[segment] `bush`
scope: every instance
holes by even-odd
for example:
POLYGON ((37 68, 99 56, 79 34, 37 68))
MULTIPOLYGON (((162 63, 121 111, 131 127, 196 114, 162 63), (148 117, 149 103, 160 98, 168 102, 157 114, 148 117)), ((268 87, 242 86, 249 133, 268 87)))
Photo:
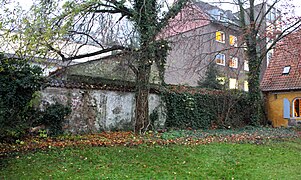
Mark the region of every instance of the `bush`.
POLYGON ((65 118, 65 117, 71 113, 71 109, 69 106, 65 106, 61 104, 57 103, 55 104, 49 105, 43 113, 42 119, 41 123, 47 125, 45 126, 49 128, 49 134, 52 135, 58 135, 63 133, 62 125, 65 118))
POLYGON ((166 105, 167 111, 166 128, 173 128, 184 129, 188 128, 197 129, 220 128, 233 128, 240 127, 244 126, 249 123, 249 115, 247 105, 247 96, 242 93, 234 93, 230 91, 223 91, 223 93, 211 94, 204 94, 198 93, 194 94, 184 93, 177 93, 173 92, 169 93, 165 93, 164 97, 166 105))
POLYGON ((41 89, 43 83, 42 72, 41 68, 37 66, 31 66, 24 60, 19 59, 7 58, 0 54, 0 137, 2 140, 7 139, 11 139, 18 138, 24 134, 30 123, 31 118, 31 114, 27 112, 33 111, 31 105, 30 107, 30 102, 34 93, 35 92, 41 89))

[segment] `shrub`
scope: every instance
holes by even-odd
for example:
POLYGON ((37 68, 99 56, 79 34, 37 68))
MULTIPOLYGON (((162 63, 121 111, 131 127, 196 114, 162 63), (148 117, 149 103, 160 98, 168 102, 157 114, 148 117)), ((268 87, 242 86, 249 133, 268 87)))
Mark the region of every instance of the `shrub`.
POLYGON ((43 83, 42 72, 41 68, 37 66, 30 66, 25 60, 10 58, 6 58, 0 54, 0 136, 1 140, 13 138, 18 138, 24 134, 30 123, 31 117, 29 113, 32 109, 30 102, 34 93, 40 89, 43 83))

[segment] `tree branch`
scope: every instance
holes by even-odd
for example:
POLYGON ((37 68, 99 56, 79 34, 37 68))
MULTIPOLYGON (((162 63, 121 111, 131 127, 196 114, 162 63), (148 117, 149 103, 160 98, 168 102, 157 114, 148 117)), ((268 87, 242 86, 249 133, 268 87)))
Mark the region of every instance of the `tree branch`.
POLYGON ((90 53, 84 54, 73 56, 66 58, 64 58, 61 56, 63 59, 61 60, 65 61, 68 61, 78 59, 89 57, 90 57, 98 55, 112 51, 117 50, 128 50, 130 49, 123 46, 115 45, 109 48, 103 49, 102 50, 90 53))
POLYGON ((179 0, 174 3, 174 4, 168 12, 160 21, 158 24, 157 29, 156 27, 156 32, 159 33, 160 33, 162 28, 163 28, 168 24, 169 20, 175 17, 182 9, 187 3, 190 0, 179 0))
POLYGON ((49 50, 53 51, 59 55, 63 60, 66 59, 66 58, 61 51, 56 49, 52 46, 50 44, 46 44, 46 45, 49 49, 49 50))
POLYGON ((81 34, 86 36, 90 38, 91 39, 102 48, 104 49, 103 45, 101 44, 95 39, 90 35, 84 32, 80 32, 72 30, 68 32, 76 34, 81 34))
POLYGON ((300 28, 301 26, 301 20, 296 21, 293 25, 292 25, 288 27, 280 33, 277 37, 272 43, 266 50, 264 54, 263 52, 260 57, 261 62, 265 57, 266 55, 276 44, 278 42, 282 39, 286 37, 288 35, 292 33, 296 30, 300 28))
POLYGON ((107 0, 106 2, 113 4, 114 5, 99 3, 97 4, 94 10, 92 10, 92 7, 90 10, 95 13, 110 13, 114 14, 119 13, 123 16, 131 17, 133 16, 132 12, 129 8, 125 7, 123 3, 115 0, 107 0), (113 8, 111 9, 95 9, 100 7, 104 7, 113 8))

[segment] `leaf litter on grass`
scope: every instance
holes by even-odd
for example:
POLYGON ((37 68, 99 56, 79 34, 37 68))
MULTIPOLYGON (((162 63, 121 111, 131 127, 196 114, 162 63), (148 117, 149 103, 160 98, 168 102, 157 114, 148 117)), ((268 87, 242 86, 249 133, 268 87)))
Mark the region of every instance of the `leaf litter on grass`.
POLYGON ((219 142, 226 143, 224 142, 237 143, 246 143, 261 144, 273 140, 278 140, 301 137, 301 132, 293 129, 285 128, 267 128, 263 127, 259 128, 251 127, 246 127, 246 128, 234 130, 229 129, 207 130, 172 130, 164 132, 149 131, 144 135, 137 135, 132 132, 103 132, 94 134, 78 135, 66 135, 55 137, 42 138, 36 137, 29 137, 25 139, 20 143, 11 144, 7 143, 0 143, 0 156, 4 156, 13 152, 24 152, 39 149, 63 148, 67 147, 90 146, 102 146, 106 147, 117 146, 126 146, 149 145, 167 145, 172 144, 191 145, 206 144, 215 142, 219 142))

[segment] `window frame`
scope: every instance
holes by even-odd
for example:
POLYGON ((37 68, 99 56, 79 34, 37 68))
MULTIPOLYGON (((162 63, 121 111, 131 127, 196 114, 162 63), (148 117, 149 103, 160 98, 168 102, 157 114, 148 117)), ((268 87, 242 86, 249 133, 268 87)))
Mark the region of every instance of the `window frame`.
POLYGON ((218 66, 219 65, 225 66, 226 57, 225 54, 221 53, 219 53, 215 55, 215 62, 218 66), (219 63, 217 62, 217 58, 219 55, 223 57, 224 58, 220 58, 223 60, 223 63, 219 63))
POLYGON ((226 84, 226 77, 222 76, 219 76, 215 78, 217 79, 215 80, 219 81, 219 84, 224 85, 226 84))
POLYGON ((288 75, 290 72, 291 68, 290 64, 289 66, 285 66, 283 69, 282 74, 284 75, 288 75))
POLYGON ((238 89, 238 80, 235 78, 229 78, 229 90, 230 89, 238 89), (231 84, 231 80, 235 80, 235 84, 234 88, 233 88, 230 86, 231 84))
POLYGON ((244 83, 244 91, 247 92, 249 91, 249 85, 248 81, 245 80, 244 83))
POLYGON ((301 118, 301 108, 300 103, 301 105, 300 101, 301 103, 301 97, 296 97, 298 98, 293 99, 292 104, 293 108, 292 109, 292 113, 293 117, 297 118, 301 118), (295 107, 296 109, 295 105, 295 101, 298 100, 299 100, 299 116, 295 116, 296 111, 294 110, 296 110, 295 107))
POLYGON ((226 39, 226 37, 225 32, 221 31, 216 31, 215 34, 215 41, 222 43, 225 43, 226 39), (218 40, 217 35, 218 32, 222 33, 221 34, 221 40, 218 40))
POLYGON ((249 61, 248 60, 244 60, 244 69, 245 71, 249 71, 249 61))
POLYGON ((238 58, 234 56, 230 56, 229 63, 229 67, 237 69, 238 67, 238 58), (233 64, 236 66, 230 66, 230 61, 234 61, 232 60, 236 60, 236 63, 233 64))
POLYGON ((230 33, 229 38, 229 45, 235 47, 237 47, 237 36, 231 35, 230 33), (235 39, 234 42, 234 44, 231 44, 231 36, 235 39))

